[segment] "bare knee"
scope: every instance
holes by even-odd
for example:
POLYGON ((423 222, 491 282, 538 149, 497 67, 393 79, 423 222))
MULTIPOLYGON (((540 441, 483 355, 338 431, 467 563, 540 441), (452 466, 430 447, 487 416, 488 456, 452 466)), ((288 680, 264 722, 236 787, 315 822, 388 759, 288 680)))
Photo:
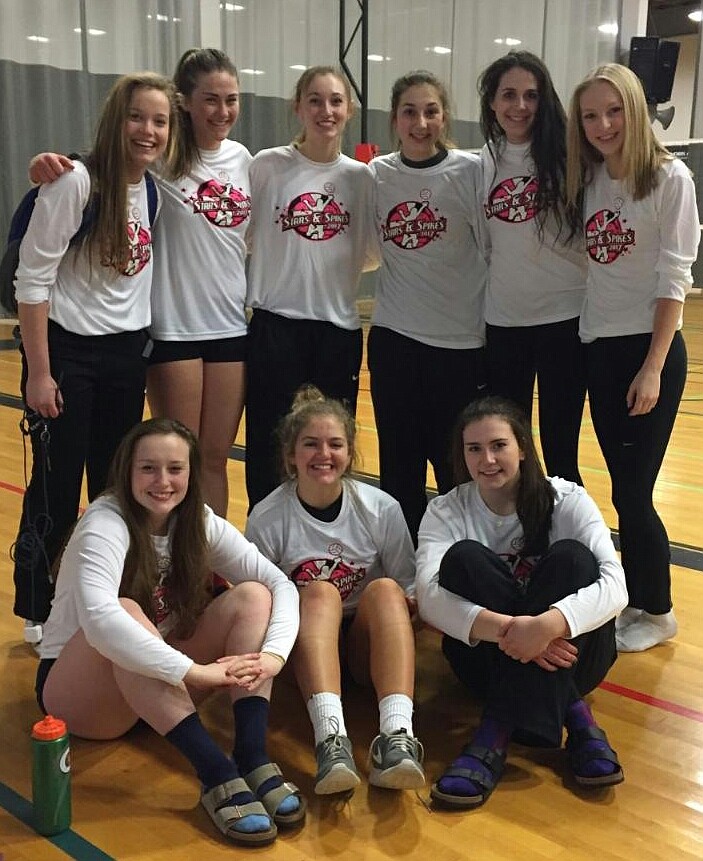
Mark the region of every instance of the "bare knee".
POLYGON ((357 612, 363 612, 369 615, 386 615, 394 609, 407 608, 404 591, 396 581, 386 576, 370 582, 361 595, 357 612))
POLYGON ((229 604, 233 614, 237 617, 237 621, 250 622, 257 620, 269 620, 272 609, 272 595, 267 586, 254 581, 247 581, 238 584, 225 592, 219 599, 229 604))
POLYGON ((148 617, 136 600, 130 598, 122 597, 119 602, 123 609, 134 619, 147 629, 158 635, 158 631, 153 623, 148 617))
POLYGON ((339 591, 333 584, 325 581, 313 581, 302 587, 299 591, 301 614, 335 614, 342 615, 342 600, 339 591))
POLYGON ((368 636, 373 640, 380 636, 386 636, 391 629, 397 633, 400 629, 412 630, 410 614, 403 589, 397 582, 389 578, 381 578, 369 584, 362 594, 355 616, 353 627, 359 632, 366 631, 368 636))

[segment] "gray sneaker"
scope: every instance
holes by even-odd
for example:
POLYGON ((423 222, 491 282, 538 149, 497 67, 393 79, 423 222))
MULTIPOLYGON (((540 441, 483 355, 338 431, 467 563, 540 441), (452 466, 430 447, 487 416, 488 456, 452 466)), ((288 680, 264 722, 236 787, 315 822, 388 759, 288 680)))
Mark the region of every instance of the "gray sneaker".
POLYGON ((325 795, 353 791, 360 782, 359 776, 353 758, 351 740, 346 736, 335 734, 331 734, 316 746, 317 770, 314 786, 314 792, 319 795, 325 795))
POLYGON ((417 789, 425 786, 425 776, 422 764, 424 757, 424 748, 417 739, 408 735, 405 728, 391 734, 379 734, 372 742, 369 753, 369 783, 382 788, 401 789, 417 789))

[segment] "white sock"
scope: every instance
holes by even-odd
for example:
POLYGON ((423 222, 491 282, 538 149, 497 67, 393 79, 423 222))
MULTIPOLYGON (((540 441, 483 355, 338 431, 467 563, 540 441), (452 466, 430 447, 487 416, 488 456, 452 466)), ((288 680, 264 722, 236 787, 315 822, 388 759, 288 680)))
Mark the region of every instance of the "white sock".
POLYGON ((636 652, 646 650, 675 636, 678 630, 678 626, 673 610, 665 614, 650 614, 644 611, 639 618, 624 629, 616 632, 616 645, 619 652, 636 652))
POLYGON ((379 700, 380 732, 384 734, 391 734, 402 729, 407 731, 408 736, 413 737, 412 717, 413 713, 413 700, 405 694, 390 694, 379 700))
POLYGON ((623 610, 616 618, 615 626, 617 631, 621 631, 639 619, 643 612, 641 609, 628 606, 623 609, 623 610))
POLYGON ((346 730, 343 713, 341 698, 338 694, 330 692, 321 692, 312 695, 307 703, 308 712, 313 726, 315 747, 331 734, 346 735, 346 730))

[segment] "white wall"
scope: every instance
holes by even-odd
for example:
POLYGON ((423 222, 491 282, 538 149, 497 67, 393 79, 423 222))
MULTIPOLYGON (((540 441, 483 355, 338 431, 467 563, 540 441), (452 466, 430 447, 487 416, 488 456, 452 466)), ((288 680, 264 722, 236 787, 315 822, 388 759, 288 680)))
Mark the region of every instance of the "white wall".
POLYGON ((670 103, 659 107, 667 108, 670 104, 676 108, 673 122, 667 130, 663 130, 659 123, 655 123, 655 131, 661 142, 681 142, 691 138, 691 118, 694 94, 695 73, 699 39, 699 35, 687 35, 668 39, 680 43, 680 50, 670 103))
MULTIPOLYGON (((300 71, 291 67, 338 62, 339 0, 128 0, 0 0, 0 58, 21 63, 115 75, 148 68, 170 75, 180 54, 190 46, 209 45, 227 50, 240 70, 242 90, 260 96, 289 98, 300 71), (87 34, 80 33, 81 8, 85 10, 87 34), (31 41, 28 36, 39 36, 49 41, 31 41), (82 53, 82 39, 88 45, 85 57, 82 53)), ((459 120, 478 120, 476 81, 481 69, 512 47, 527 49, 545 58, 562 99, 567 103, 571 88, 595 63, 615 59, 618 38, 598 31, 598 24, 617 21, 621 0, 369 0, 369 53, 379 58, 369 65, 369 108, 387 110, 392 81, 410 70, 425 67, 446 81, 453 91, 459 120)), ((360 82, 360 41, 356 40, 347 59, 353 75, 360 82)), ((360 13, 357 2, 348 0, 346 35, 351 33, 360 13)))

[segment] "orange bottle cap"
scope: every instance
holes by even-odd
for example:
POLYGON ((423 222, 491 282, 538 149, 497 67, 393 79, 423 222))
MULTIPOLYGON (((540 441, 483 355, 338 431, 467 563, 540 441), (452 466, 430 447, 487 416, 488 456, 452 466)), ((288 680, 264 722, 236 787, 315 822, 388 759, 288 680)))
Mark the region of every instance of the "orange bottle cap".
POLYGON ((67 733, 67 728, 65 722, 48 714, 43 720, 34 724, 32 730, 32 737, 39 740, 48 741, 60 738, 67 733))

